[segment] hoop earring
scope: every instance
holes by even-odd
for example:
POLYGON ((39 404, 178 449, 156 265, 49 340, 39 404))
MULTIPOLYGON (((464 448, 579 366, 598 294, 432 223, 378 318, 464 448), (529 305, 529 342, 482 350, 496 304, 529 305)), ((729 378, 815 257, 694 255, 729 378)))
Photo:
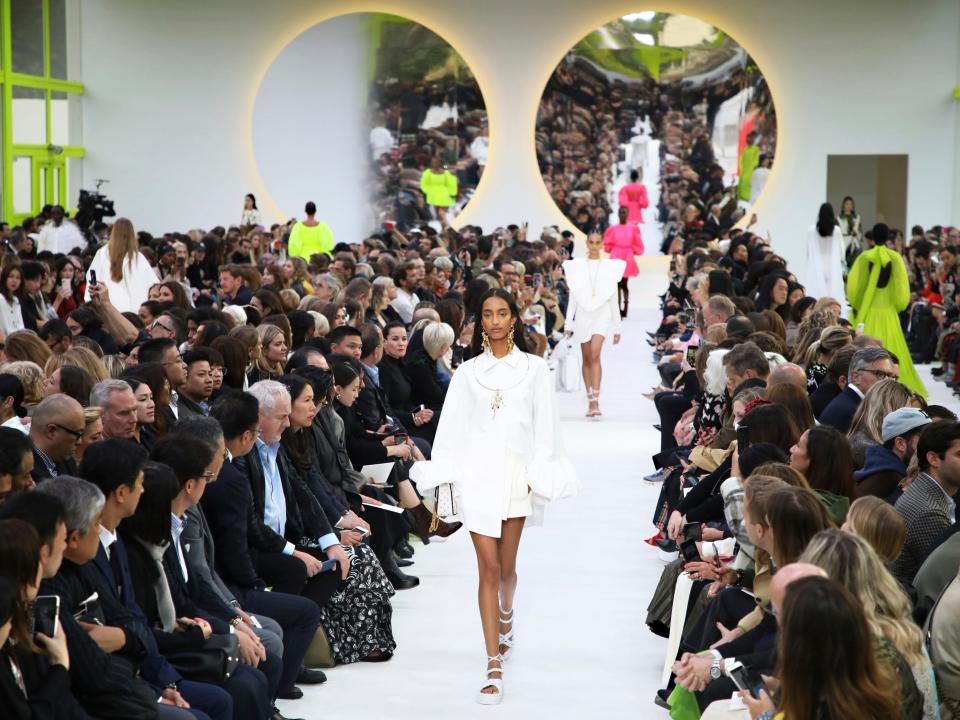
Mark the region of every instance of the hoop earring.
POLYGON ((341 394, 339 391, 336 395, 336 399, 339 400, 341 399, 341 394))
POLYGON ((515 326, 511 326, 509 333, 507 337, 507 342, 508 354, 512 352, 515 345, 514 340, 515 330, 515 326))
POLYGON ((482 328, 481 332, 482 340, 482 348, 485 353, 492 353, 490 342, 487 333, 482 328))

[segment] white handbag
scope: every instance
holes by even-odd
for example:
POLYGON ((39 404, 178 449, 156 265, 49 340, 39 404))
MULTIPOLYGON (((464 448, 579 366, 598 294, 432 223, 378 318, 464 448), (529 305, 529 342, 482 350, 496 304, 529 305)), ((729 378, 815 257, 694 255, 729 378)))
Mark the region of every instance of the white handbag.
POLYGON ((435 498, 430 531, 435 532, 439 525, 439 519, 445 519, 457 514, 453 483, 442 483, 435 488, 435 498))
POLYGON ((581 386, 581 380, 580 359, 572 341, 568 338, 564 338, 554 349, 554 353, 557 357, 556 374, 556 386, 559 391, 568 392, 577 392, 581 386))

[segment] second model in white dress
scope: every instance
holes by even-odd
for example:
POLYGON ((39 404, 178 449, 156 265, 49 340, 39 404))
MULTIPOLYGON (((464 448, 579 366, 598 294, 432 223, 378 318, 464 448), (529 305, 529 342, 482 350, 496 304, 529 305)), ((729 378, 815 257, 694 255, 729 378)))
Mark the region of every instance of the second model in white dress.
POLYGON ((445 400, 429 462, 417 462, 410 471, 421 492, 447 482, 453 484, 458 503, 458 513, 469 531, 491 537, 500 537, 502 521, 514 517, 528 517, 528 524, 540 525, 547 502, 576 494, 578 487, 574 469, 563 449, 553 381, 546 363, 542 358, 514 349, 500 360, 488 352, 464 362, 453 375, 445 400))
POLYGON ((564 327, 573 332, 572 339, 578 343, 589 342, 594 335, 609 337, 620 332, 621 318, 617 293, 617 286, 626 268, 625 261, 618 259, 596 259, 579 258, 564 261, 563 268, 570 292, 564 327))
POLYGON ((831 236, 825 237, 820 235, 816 225, 812 225, 808 231, 807 259, 808 263, 807 270, 804 276, 806 295, 817 298, 831 297, 843 303, 845 296, 843 273, 843 262, 844 240, 841 228, 835 224, 831 236))

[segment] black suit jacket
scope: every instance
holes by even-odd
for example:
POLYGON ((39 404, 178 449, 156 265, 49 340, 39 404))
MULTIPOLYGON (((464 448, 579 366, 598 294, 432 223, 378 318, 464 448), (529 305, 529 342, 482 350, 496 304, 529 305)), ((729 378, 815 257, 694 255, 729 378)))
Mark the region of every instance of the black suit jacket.
POLYGON ((815 417, 819 419, 822 413, 834 398, 838 396, 842 392, 839 386, 835 383, 824 381, 820 385, 810 396, 811 406, 815 417))
POLYGON ((423 350, 417 351, 404 362, 411 385, 411 402, 415 405, 424 404, 438 414, 442 408, 446 391, 440 384, 437 375, 436 362, 423 350))
POLYGON ((27 698, 20 690, 13 675, 12 668, 5 655, 0 658, 0 705, 5 720, 37 720, 49 718, 60 720, 89 720, 89 715, 80 707, 70 691, 70 677, 68 671, 61 665, 49 666, 43 656, 28 651, 15 654, 27 692, 27 698))
POLYGON ((266 585, 258 576, 256 568, 258 548, 250 543, 251 531, 255 537, 258 527, 257 518, 249 481, 231 462, 225 462, 216 482, 208 484, 200 501, 218 551, 215 557, 215 569, 224 581, 234 590, 263 589, 266 585))
POLYGON ((234 465, 248 480, 255 510, 255 519, 251 544, 255 541, 259 550, 269 552, 282 552, 288 541, 297 546, 313 544, 321 537, 334 532, 320 505, 290 461, 283 448, 279 449, 277 460, 287 513, 285 530, 283 538, 263 522, 265 505, 265 475, 259 451, 256 446, 250 453, 234 460, 234 465))
POLYGON ((843 433, 848 432, 854 415, 861 401, 861 397, 848 385, 840 394, 836 396, 824 410, 819 419, 821 424, 831 426, 843 433))

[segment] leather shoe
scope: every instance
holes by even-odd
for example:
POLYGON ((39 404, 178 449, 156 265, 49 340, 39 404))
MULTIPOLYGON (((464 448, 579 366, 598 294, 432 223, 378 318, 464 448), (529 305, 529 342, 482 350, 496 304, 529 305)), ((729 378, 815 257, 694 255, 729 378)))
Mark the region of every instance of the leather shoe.
MULTIPOLYGON (((295 719, 288 719, 282 714, 278 708, 274 707, 270 720, 295 720, 295 719)), ((301 719, 296 719, 296 720, 300 720, 301 719)))
POLYGON ((411 589, 418 586, 420 581, 417 577, 403 573, 390 556, 388 555, 387 565, 383 569, 388 579, 396 590, 400 590, 411 589))
POLYGON ((321 684, 327 681, 327 677, 323 671, 316 669, 311 669, 304 667, 302 667, 299 672, 296 681, 297 683, 310 685, 321 684))
POLYGON ((665 552, 676 552, 680 549, 676 542, 668 538, 663 538, 661 539, 657 539, 654 544, 661 550, 665 552))
POLYGON ((395 543, 394 547, 394 551, 399 558, 404 559, 409 559, 413 557, 414 553, 414 549, 405 536, 395 543))
POLYGON ((414 561, 397 557, 395 561, 398 567, 402 568, 412 566, 414 563, 414 561))
POLYGON ((277 695, 277 699, 288 700, 300 700, 303 696, 303 692, 298 686, 292 686, 288 689, 283 691, 279 691, 277 695))

